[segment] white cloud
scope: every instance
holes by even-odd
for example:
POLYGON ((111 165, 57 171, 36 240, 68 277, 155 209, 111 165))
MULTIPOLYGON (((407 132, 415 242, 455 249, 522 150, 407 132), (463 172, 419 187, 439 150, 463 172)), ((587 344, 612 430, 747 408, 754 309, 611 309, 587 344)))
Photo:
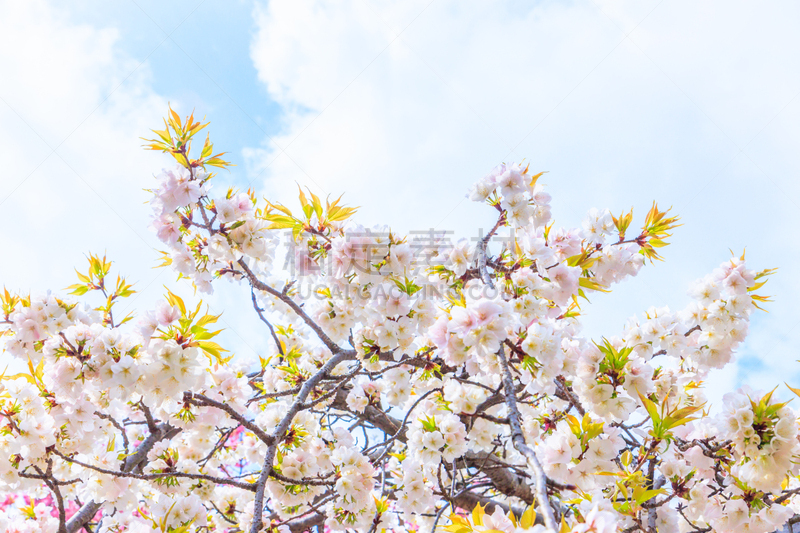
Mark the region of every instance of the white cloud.
MULTIPOLYGON (((77 281, 72 267, 85 268, 85 254, 106 252, 115 263, 115 272, 128 276, 140 293, 118 305, 117 313, 148 310, 163 292, 163 283, 192 300, 192 290, 185 284, 174 284, 175 275, 169 270, 153 270, 161 245, 148 228, 150 211, 145 190, 161 167, 173 164, 170 157, 142 149, 140 137, 159 125, 167 107, 167 98, 154 88, 148 64, 126 53, 117 30, 75 22, 73 12, 42 0, 26 2, 0 1, 0 157, 4 164, 0 187, 0 282, 10 289, 36 293, 51 290, 61 293, 63 288, 77 281)), ((226 330, 219 339, 223 345, 249 357, 265 349, 257 317, 240 304, 249 302, 249 295, 236 285, 223 287, 208 301, 216 313, 227 310, 220 323, 226 330)), ((172 106, 184 114, 190 111, 173 97, 172 106)), ((151 43, 154 50, 163 40, 163 36, 151 43)))
MULTIPOLYGON (((499 161, 527 157, 535 168, 546 169, 558 222, 574 225, 591 206, 608 206, 618 211, 635 205, 640 216, 654 198, 682 213, 685 223, 666 252, 667 261, 611 294, 595 298, 611 308, 600 316, 589 309, 590 332, 614 334, 626 317, 652 304, 685 305, 687 284, 745 245, 753 265, 782 267, 768 287, 777 300, 755 322, 743 356, 759 365, 743 367, 739 374, 763 388, 794 371, 800 329, 792 303, 800 297, 800 247, 792 225, 800 205, 797 151, 800 133, 800 55, 793 31, 798 22, 798 6, 786 1, 767 4, 662 2, 540 3, 425 1, 396 2, 273 0, 254 11, 258 27, 251 54, 269 94, 285 110, 282 133, 264 145, 249 151, 253 184, 275 199, 292 200, 296 181, 362 206, 361 221, 390 224, 399 230, 453 229, 468 237, 493 217, 482 207, 462 199, 465 188, 499 161)), ((124 52, 118 31, 75 22, 65 7, 39 0, 16 2, 0 0, 0 152, 4 167, 0 185, 0 281, 10 288, 39 291, 73 284, 72 266, 81 266, 85 252, 105 250, 147 292, 132 305, 143 310, 173 277, 151 270, 158 245, 148 228, 145 188, 164 160, 139 149, 139 136, 158 123, 168 100, 153 87, 148 66, 124 52)), ((230 343, 252 354, 264 343, 249 312, 223 317, 245 336, 229 333, 230 343)), ((215 310, 233 309, 235 286, 212 299, 215 310)), ((717 379, 721 383, 734 378, 734 369, 717 379)))
MULTIPOLYGON (((0 187, 0 282, 10 289, 35 293, 50 290, 63 294, 63 288, 77 281, 73 268, 85 269, 85 254, 106 252, 116 265, 112 273, 127 275, 140 293, 118 304, 117 313, 148 310, 163 292, 163 283, 192 301, 192 290, 185 284, 174 284, 175 276, 170 270, 153 270, 162 247, 148 227, 150 214, 145 189, 153 185, 153 174, 174 162, 167 156, 141 149, 141 137, 160 124, 169 100, 154 87, 146 55, 144 62, 125 51, 119 30, 83 23, 69 7, 42 0, 16 2, 0 0, 0 158, 4 164, 0 187)), ((219 323, 226 330, 220 337, 221 344, 248 357, 264 352, 267 340, 255 314, 248 311, 249 294, 239 286, 221 286, 213 297, 206 299, 215 313, 226 311, 219 323)), ((183 114, 191 110, 176 98, 171 98, 173 107, 183 114)), ((178 21, 184 20, 198 4, 183 6, 178 21)), ((160 34, 150 45, 154 53, 166 37, 160 34)), ((144 16, 142 34, 152 30, 151 22, 144 16)), ((181 95, 190 89, 181 87, 181 95)))
MULTIPOLYGON (((270 196, 286 200, 295 195, 295 181, 332 195, 344 192, 349 203, 362 206, 359 219, 368 223, 388 223, 399 230, 454 229, 469 237, 492 220, 490 211, 462 199, 466 187, 500 161, 527 158, 535 168, 546 170, 557 221, 575 225, 588 208, 608 206, 617 212, 634 205, 641 217, 652 199, 675 207, 685 220, 665 254, 667 260, 609 296, 596 296, 610 312, 588 314, 591 334, 615 334, 626 317, 651 305, 685 306, 688 284, 746 245, 754 267, 782 267, 767 289, 777 297, 768 314, 758 318, 743 354, 767 356, 745 377, 759 387, 797 373, 794 351, 800 337, 792 304, 799 297, 800 242, 790 223, 800 211, 800 188, 796 185, 800 103, 800 52, 795 42, 800 10, 795 3, 617 1, 561 3, 418 1, 403 2, 272 0, 255 9, 258 31, 252 46, 253 59, 270 96, 286 109, 282 133, 248 153, 257 188, 263 180, 270 196)), ((714 390, 729 386, 734 368, 713 380, 714 390)))
POLYGON ((156 241, 147 230, 147 209, 140 203, 147 198, 142 189, 150 184, 157 159, 138 149, 140 135, 158 122, 167 102, 150 88, 147 67, 119 52, 117 45, 118 34, 112 29, 100 29, 70 22, 68 14, 41 1, 25 2, 3 2, 0 6, 0 70, 4 73, 0 81, 0 122, 0 152, 4 165, 4 177, 0 183, 2 225, 0 271, 4 284, 27 290, 60 289, 75 276, 69 265, 82 266, 84 253, 109 251, 109 255, 127 268, 138 268, 151 261, 156 241))

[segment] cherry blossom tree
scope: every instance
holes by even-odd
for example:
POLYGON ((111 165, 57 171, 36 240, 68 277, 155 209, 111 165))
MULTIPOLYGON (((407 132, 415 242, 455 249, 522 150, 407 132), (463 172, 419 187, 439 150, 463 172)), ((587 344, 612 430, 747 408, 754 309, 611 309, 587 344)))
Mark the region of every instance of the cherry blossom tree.
POLYGON ((557 228, 539 174, 514 163, 497 166, 468 192, 470 199, 486 204, 488 231, 477 240, 452 242, 445 233, 403 236, 379 226, 367 228, 352 222, 356 209, 300 191, 298 209, 256 198, 256 193, 217 188, 214 171, 229 166, 207 138, 200 151, 192 151, 192 140, 207 125, 171 112, 147 147, 171 154, 177 163, 160 173, 150 195, 154 230, 165 247, 162 264, 203 294, 221 283, 235 282, 270 338, 258 362, 235 358, 215 341, 218 317, 168 291, 156 308, 137 317, 115 315, 115 305, 135 292, 106 257, 92 256, 67 295, 1 294, 5 357, 16 359, 29 370, 0 380, 0 531, 19 533, 345 531, 490 532, 770 532, 798 519, 798 414, 771 392, 734 391, 711 413, 701 385, 711 371, 731 363, 748 330, 750 315, 768 299, 757 293, 772 270, 752 271, 742 257, 732 257, 691 288, 692 303, 684 309, 650 308, 601 339, 581 335, 581 306, 588 296, 602 304, 603 294, 654 261, 679 219, 653 205, 634 232, 634 214, 591 209, 580 228, 557 228))

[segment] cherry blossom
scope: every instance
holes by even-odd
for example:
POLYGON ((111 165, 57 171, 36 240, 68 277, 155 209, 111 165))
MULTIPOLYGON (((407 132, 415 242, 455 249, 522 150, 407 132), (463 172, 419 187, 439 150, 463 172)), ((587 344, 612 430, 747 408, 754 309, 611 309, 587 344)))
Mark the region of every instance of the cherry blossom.
POLYGON ((783 399, 786 391, 731 391, 719 407, 707 404, 702 384, 712 372, 731 364, 750 327, 751 316, 769 299, 758 293, 773 270, 753 270, 742 256, 732 256, 691 287, 683 309, 647 308, 604 337, 592 339, 582 334, 581 305, 589 296, 602 304, 604 294, 657 261, 679 219, 653 204, 635 230, 633 211, 616 216, 606 209, 590 208, 580 228, 557 227, 541 174, 513 162, 497 166, 468 191, 469 199, 486 204, 486 229, 473 240, 451 241, 445 232, 404 236, 384 226, 357 224, 356 209, 300 189, 298 209, 223 185, 215 170, 229 167, 207 138, 199 153, 190 144, 205 125, 171 111, 165 126, 147 146, 171 155, 176 163, 158 174, 149 195, 153 230, 162 244, 161 261, 178 279, 151 311, 123 316, 118 304, 136 292, 103 256, 90 255, 88 269, 78 270, 78 282, 63 293, 0 295, 4 350, 21 372, 3 374, 0 387, 0 530, 30 533, 246 532, 359 531, 365 533, 444 530, 453 533, 769 532, 800 520, 800 444, 797 412, 783 399), (254 361, 230 353, 217 342, 219 316, 179 295, 194 289, 203 294, 232 281, 270 339, 254 361))

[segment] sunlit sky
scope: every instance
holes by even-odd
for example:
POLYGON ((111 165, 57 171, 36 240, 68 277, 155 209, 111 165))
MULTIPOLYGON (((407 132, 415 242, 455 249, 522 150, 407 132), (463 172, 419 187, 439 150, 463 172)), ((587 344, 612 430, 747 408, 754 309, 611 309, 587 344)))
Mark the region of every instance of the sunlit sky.
MULTIPOLYGON (((122 306, 141 311, 150 307, 167 284, 190 296, 169 271, 154 270, 159 244, 148 228, 147 188, 167 161, 162 155, 141 150, 139 138, 158 125, 169 103, 184 115, 194 110, 211 121, 212 141, 238 166, 220 176, 218 188, 251 186, 266 198, 292 204, 299 184, 359 206, 358 220, 366 225, 385 224, 400 232, 440 229, 468 238, 494 223, 492 210, 464 199, 466 188, 498 163, 524 160, 545 174, 557 224, 577 226, 589 208, 633 209, 640 221, 653 200, 673 208, 683 219, 660 263, 586 307, 586 332, 594 338, 619 334, 627 318, 654 306, 685 307, 690 284, 745 247, 751 268, 780 267, 765 289, 776 300, 753 319, 750 335, 735 364, 710 379, 711 397, 742 383, 766 390, 786 380, 800 385, 800 316, 793 305, 800 300, 800 242, 796 228, 800 212, 800 4, 793 2, 639 0, 582 2, 302 0, 44 1, 0 1, 0 155, 5 166, 0 182, 0 284, 23 291, 59 290, 75 281, 72 266, 82 267, 85 253, 106 251, 118 269, 136 281, 140 293, 122 306)), ((246 288, 232 285, 207 300, 215 312, 224 311, 225 343, 247 358, 268 351, 267 338, 249 309, 246 288)))

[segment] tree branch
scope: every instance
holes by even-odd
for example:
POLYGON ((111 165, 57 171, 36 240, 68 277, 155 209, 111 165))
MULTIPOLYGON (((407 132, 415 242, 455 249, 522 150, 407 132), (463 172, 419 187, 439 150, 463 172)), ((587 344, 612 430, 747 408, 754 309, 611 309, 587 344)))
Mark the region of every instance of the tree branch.
POLYGON ((245 483, 231 479, 221 478, 204 474, 197 474, 182 472, 166 472, 160 473, 140 474, 122 471, 117 471, 106 469, 89 464, 67 456, 55 449, 53 453, 64 460, 101 473, 117 477, 124 477, 150 481, 171 477, 191 479, 204 480, 223 485, 230 485, 244 490, 255 491, 255 485, 252 483, 245 483))
POLYGON ((184 393, 183 401, 200 406, 208 406, 217 408, 225 412, 240 424, 252 432, 262 441, 268 445, 273 444, 274 438, 261 429, 253 422, 249 420, 228 405, 209 398, 204 395, 188 391, 184 393))
MULTIPOLYGON (((243 259, 239 259, 238 263, 243 270, 252 288, 266 292, 280 300, 288 306, 314 331, 317 336, 328 348, 334 354, 347 351, 338 346, 310 316, 291 298, 287 295, 260 281, 255 275, 243 259)), ((352 349, 350 352, 355 353, 352 349)))
POLYGON ((310 393, 324 377, 328 376, 338 364, 355 356, 354 352, 340 350, 322 366, 319 371, 307 380, 303 385, 295 400, 282 420, 271 436, 272 440, 266 452, 261 473, 257 482, 253 520, 250 533, 258 533, 263 525, 263 518, 264 499, 266 482, 272 470, 273 461, 277 450, 277 446, 290 426, 295 415, 299 412, 301 407, 310 393))
POLYGON ((284 356, 284 351, 280 341, 278 338, 272 325, 266 318, 263 313, 263 309, 259 308, 253 286, 251 284, 251 295, 253 306, 262 322, 264 322, 267 326, 275 343, 277 350, 281 356, 284 356))
POLYGON ((558 529, 556 525, 554 514, 547 495, 546 476, 534 450, 526 444, 520 421, 521 416, 516 402, 515 388, 508 361, 505 356, 505 351, 502 345, 497 354, 503 369, 503 383, 505 391, 505 397, 511 429, 512 441, 516 449, 527 458, 535 476, 536 498, 543 515, 546 527, 550 533, 557 533, 558 529))
MULTIPOLYGON (((158 441, 165 439, 170 439, 179 433, 182 429, 173 427, 167 423, 163 423, 157 427, 157 431, 151 433, 139 446, 134 453, 126 458, 120 471, 127 472, 133 471, 141 462, 146 460, 147 454, 158 441)), ((89 501, 82 506, 71 518, 66 524, 66 529, 67 533, 75 533, 94 517, 102 506, 104 502, 89 501)))
POLYGON ((488 243, 500 227, 505 224, 505 212, 503 211, 492 229, 479 241, 476 251, 477 255, 477 265, 483 282, 490 287, 494 289, 494 284, 487 269, 487 251, 488 243))

